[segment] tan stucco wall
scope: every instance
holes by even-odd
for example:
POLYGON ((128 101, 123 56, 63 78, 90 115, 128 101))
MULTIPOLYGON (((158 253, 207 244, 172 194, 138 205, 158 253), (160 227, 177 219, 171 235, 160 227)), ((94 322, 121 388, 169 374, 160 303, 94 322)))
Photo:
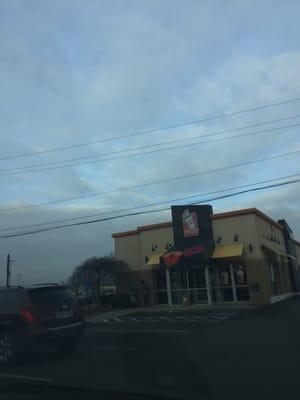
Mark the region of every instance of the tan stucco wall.
POLYGON ((124 236, 115 238, 114 242, 115 246, 115 257, 126 262, 131 271, 140 270, 142 265, 141 248, 140 237, 137 233, 136 235, 124 236))
POLYGON ((235 243, 234 240, 234 234, 239 235, 239 239, 237 243, 241 243, 244 244, 244 253, 247 258, 255 258, 259 257, 260 253, 258 250, 258 244, 256 238, 256 231, 255 218, 253 214, 249 215, 241 216, 235 216, 230 218, 218 219, 212 221, 215 243, 218 236, 222 237, 221 245, 227 245, 235 243), (248 248, 251 243, 253 249, 251 252, 248 248))
POLYGON ((280 252, 286 252, 283 231, 276 226, 262 219, 257 216, 255 216, 256 231, 257 239, 259 247, 259 254, 262 258, 265 255, 261 247, 263 244, 265 245, 274 251, 279 255, 280 252), (279 239, 280 244, 266 239, 272 235, 279 239))
POLYGON ((264 259, 260 258, 255 259, 249 259, 245 261, 247 278, 248 278, 248 283, 250 302, 255 305, 268 303, 271 295, 271 289, 268 271, 267 265, 264 259))
MULTIPOLYGON (((115 238, 115 251, 116 257, 121 259, 128 263, 132 270, 148 270, 153 268, 146 264, 145 257, 149 257, 153 254, 166 252, 166 243, 174 244, 172 227, 163 227, 160 228, 142 231, 135 235, 118 237, 115 238), (152 251, 152 246, 158 247, 152 251)), ((256 238, 256 228, 254 215, 246 215, 214 220, 212 221, 215 242, 218 236, 222 237, 221 245, 234 244, 234 234, 239 234, 239 242, 245 244, 244 251, 247 258, 256 258, 261 256, 256 238), (253 251, 248 250, 251 243, 253 251)))
POLYGON ((158 253, 162 253, 166 252, 166 244, 169 243, 173 246, 174 240, 173 235, 173 231, 171 227, 165 227, 167 228, 162 228, 149 230, 140 232, 140 242, 141 246, 142 262, 141 266, 143 270, 148 270, 154 267, 147 265, 145 261, 145 257, 149 257, 153 254, 158 253), (152 251, 152 246, 156 246, 158 248, 152 251))

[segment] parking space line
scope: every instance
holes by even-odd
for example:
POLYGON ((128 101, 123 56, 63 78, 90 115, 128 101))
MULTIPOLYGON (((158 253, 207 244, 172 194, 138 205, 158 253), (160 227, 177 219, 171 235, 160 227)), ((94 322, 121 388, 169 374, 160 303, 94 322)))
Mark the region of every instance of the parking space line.
POLYGON ((167 317, 158 316, 157 318, 161 320, 172 321, 173 321, 175 320, 167 317))
POLYGON ((180 316, 175 316, 174 318, 178 319, 182 321, 194 321, 190 316, 186 317, 180 316))
POLYGON ((215 315, 209 315, 208 314, 207 319, 216 320, 221 320, 228 319, 228 318, 227 316, 215 315))
POLYGON ((143 319, 148 320, 154 322, 158 322, 158 320, 154 318, 150 317, 143 317, 143 319))
POLYGON ((154 333, 161 334, 187 334, 190 332, 186 330, 179 330, 167 329, 163 330, 153 329, 144 329, 136 328, 138 329, 133 329, 127 328, 129 329, 119 328, 114 329, 106 328, 96 328, 92 330, 94 331, 92 332, 99 333, 104 333, 102 334, 108 333, 121 334, 121 335, 125 333, 131 334, 131 333, 136 335, 137 333, 142 334, 156 334, 154 333))
POLYGON ((33 381, 48 382, 52 382, 53 380, 54 379, 38 377, 27 376, 11 374, 0 374, 0 378, 18 379, 28 380, 33 381))
POLYGON ((111 351, 120 350, 125 351, 123 350, 132 351, 138 350, 134 347, 127 347, 109 346, 83 346, 83 348, 92 350, 107 351, 111 351))

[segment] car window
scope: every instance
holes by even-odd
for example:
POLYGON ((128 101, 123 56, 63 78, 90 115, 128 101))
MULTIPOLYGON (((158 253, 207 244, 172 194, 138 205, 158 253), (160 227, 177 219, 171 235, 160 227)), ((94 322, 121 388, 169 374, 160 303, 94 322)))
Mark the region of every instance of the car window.
POLYGON ((60 287, 55 288, 43 288, 33 289, 29 291, 29 298, 32 304, 40 306, 55 305, 60 304, 66 301, 71 300, 75 300, 75 298, 71 291, 68 289, 60 287))

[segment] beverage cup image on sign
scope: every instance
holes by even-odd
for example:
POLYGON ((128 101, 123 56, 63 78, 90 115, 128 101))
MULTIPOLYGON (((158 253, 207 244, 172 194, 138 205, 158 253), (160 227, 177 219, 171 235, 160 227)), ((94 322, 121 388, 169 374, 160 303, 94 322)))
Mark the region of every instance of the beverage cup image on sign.
POLYGON ((184 233, 184 237, 198 236, 199 234, 198 223, 197 218, 197 214, 186 209, 183 213, 182 215, 183 229, 184 233))

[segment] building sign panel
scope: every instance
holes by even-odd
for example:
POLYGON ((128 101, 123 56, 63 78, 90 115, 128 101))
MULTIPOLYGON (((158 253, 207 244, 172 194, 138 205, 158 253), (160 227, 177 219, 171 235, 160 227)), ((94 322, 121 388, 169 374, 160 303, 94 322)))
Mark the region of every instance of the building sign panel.
POLYGON ((211 257, 214 247, 214 241, 212 227, 212 222, 211 218, 213 211, 211 205, 186 205, 182 206, 171 206, 174 238, 174 243, 177 250, 183 251, 184 257, 197 257, 201 256, 202 259, 206 259, 211 257))

